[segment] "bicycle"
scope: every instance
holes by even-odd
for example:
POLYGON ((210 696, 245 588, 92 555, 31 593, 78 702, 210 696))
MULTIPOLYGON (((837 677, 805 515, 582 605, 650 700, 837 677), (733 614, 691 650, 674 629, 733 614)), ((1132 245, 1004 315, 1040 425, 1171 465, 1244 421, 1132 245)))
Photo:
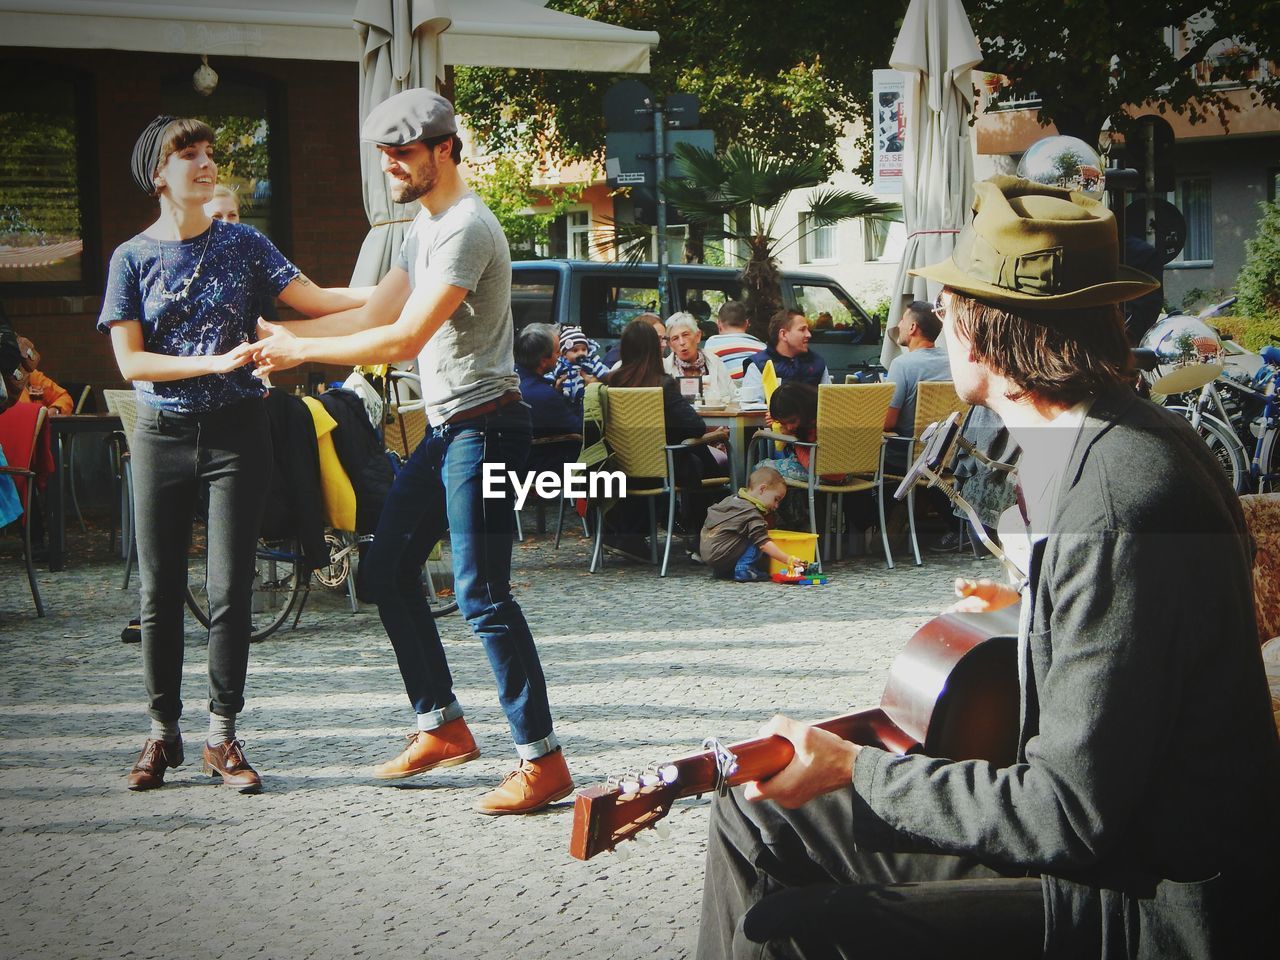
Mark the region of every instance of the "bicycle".
MULTIPOLYGON (((348 532, 326 531, 326 539, 330 546, 329 564, 310 574, 298 543, 294 542, 259 540, 255 553, 256 558, 252 600, 250 642, 259 642, 277 631, 293 613, 293 629, 297 627, 309 596, 312 579, 331 590, 349 589, 354 613, 356 608, 352 578, 359 544, 371 541, 372 536, 357 536, 348 532)), ((423 589, 433 618, 440 618, 457 610, 458 606, 452 588, 452 571, 447 538, 436 545, 423 567, 423 589)), ((202 521, 198 519, 192 538, 185 595, 186 605, 201 625, 207 628, 211 623, 207 593, 207 538, 202 521)))

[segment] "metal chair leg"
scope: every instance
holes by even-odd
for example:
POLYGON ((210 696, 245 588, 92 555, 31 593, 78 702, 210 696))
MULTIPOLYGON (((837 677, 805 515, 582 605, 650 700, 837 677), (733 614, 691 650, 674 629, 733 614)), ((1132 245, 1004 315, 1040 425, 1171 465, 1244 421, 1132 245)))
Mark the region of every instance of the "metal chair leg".
POLYGON ((879 523, 884 553, 888 569, 893 569, 895 565, 892 556, 887 530, 885 505, 886 487, 883 476, 884 456, 882 447, 880 466, 880 473, 875 491, 879 515, 879 523))
POLYGON ((815 497, 815 492, 811 485, 808 489, 808 502, 810 522, 810 532, 819 537, 815 551, 815 566, 820 574, 823 570, 822 546, 821 539, 818 533, 816 520, 815 497))
POLYGON ((591 561, 589 565, 589 572, 594 573, 601 567, 603 558, 603 540, 604 518, 602 509, 597 505, 596 510, 596 530, 591 561))
MULTIPOLYGON (((667 573, 672 543, 675 518, 676 500, 676 493, 674 489, 670 492, 665 550, 660 571, 660 577, 665 577, 667 573)), ((651 541, 651 546, 655 553, 654 558, 656 562, 656 520, 655 522, 655 539, 651 541)), ((654 500, 650 498, 651 506, 654 500)))
POLYGON ((24 540, 24 559, 33 600, 37 612, 37 616, 43 618, 45 614, 44 608, 38 586, 34 567, 31 538, 31 515, 30 511, 31 489, 35 482, 35 478, 32 474, 27 480, 26 497, 23 520, 24 540))
MULTIPOLYGON (((562 496, 560 499, 557 520, 557 525, 556 534, 554 542, 554 548, 558 549, 560 545, 563 529, 563 524, 566 499, 562 496)), ((584 519, 583 517, 585 531, 585 516, 584 519)))
POLYGON ((515 540, 518 542, 523 542, 523 536, 520 512, 513 507, 515 540))
POLYGON ((66 447, 67 467, 65 471, 67 482, 70 492, 71 502, 82 534, 87 534, 87 527, 84 521, 81 508, 78 502, 75 480, 75 459, 74 455, 76 447, 75 441, 78 439, 76 434, 70 434, 66 440, 66 447))

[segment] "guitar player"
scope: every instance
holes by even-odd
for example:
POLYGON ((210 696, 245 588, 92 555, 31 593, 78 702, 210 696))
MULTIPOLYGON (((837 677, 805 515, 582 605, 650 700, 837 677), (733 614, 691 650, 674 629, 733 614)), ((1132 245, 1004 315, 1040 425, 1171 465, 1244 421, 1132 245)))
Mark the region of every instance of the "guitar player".
POLYGON ((1126 385, 1129 352, 1118 304, 1152 291, 1152 278, 1119 264, 1114 217, 1097 201, 1010 177, 977 184, 974 213, 949 260, 915 272, 944 286, 938 305, 958 395, 998 413, 1023 448, 1018 516, 1027 544, 1025 581, 986 594, 991 607, 1022 600, 1018 658, 1022 718, 1013 765, 892 754, 777 716, 763 730, 791 741, 795 759, 780 773, 717 797, 712 813, 697 957, 1231 957, 1255 955, 1280 905, 1280 745, 1271 715, 1253 613, 1250 542, 1239 505, 1208 449, 1183 420, 1137 397, 1126 385))

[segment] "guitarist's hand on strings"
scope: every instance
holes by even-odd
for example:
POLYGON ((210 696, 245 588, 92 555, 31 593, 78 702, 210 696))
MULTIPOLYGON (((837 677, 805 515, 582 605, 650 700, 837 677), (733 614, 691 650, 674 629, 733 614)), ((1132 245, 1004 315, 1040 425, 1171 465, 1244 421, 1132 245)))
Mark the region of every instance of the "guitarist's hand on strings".
POLYGON ((750 801, 771 800, 788 809, 795 809, 817 796, 851 785, 854 765, 860 747, 824 730, 798 722, 782 715, 776 715, 761 728, 759 736, 777 735, 789 741, 794 749, 794 756, 786 767, 767 780, 747 782, 743 794, 750 801))
POLYGON ((989 579, 976 579, 956 578, 954 588, 958 601, 949 608, 946 612, 971 613, 995 612, 1018 602, 1020 598, 1019 592, 1009 585, 998 583, 989 579))

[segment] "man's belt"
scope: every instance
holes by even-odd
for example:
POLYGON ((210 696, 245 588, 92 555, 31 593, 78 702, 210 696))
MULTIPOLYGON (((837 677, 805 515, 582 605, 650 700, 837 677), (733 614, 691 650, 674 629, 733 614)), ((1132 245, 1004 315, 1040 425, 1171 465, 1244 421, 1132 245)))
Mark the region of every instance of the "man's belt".
POLYGON ((522 399, 521 393, 517 390, 511 390, 495 399, 458 412, 449 417, 444 423, 451 424, 473 419, 493 413, 505 407, 522 399))

